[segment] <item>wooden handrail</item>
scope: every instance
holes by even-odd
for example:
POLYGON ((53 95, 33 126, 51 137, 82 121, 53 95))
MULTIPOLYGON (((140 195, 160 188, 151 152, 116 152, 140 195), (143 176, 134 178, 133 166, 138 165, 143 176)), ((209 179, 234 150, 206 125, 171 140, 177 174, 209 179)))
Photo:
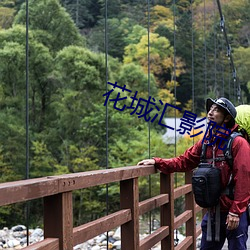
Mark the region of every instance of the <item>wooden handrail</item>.
POLYGON ((124 180, 136 178, 140 176, 147 176, 156 173, 156 169, 152 166, 134 166, 130 167, 124 167, 112 169, 83 172, 71 174, 67 174, 56 176, 51 176, 40 178, 36 178, 27 180, 23 180, 5 183, 0 183, 0 206, 21 202, 53 195, 56 194, 100 185, 114 182, 118 182, 124 180))
POLYGON ((119 211, 103 217, 94 221, 85 224, 74 228, 73 230, 74 240, 74 245, 76 245, 86 241, 95 237, 95 236, 111 230, 132 220, 131 213, 130 209, 124 209, 119 211))
POLYGON ((119 168, 100 170, 70 174, 31 179, 5 183, 0 184, 0 206, 22 202, 40 198, 44 198, 44 240, 22 249, 53 250, 72 250, 74 246, 90 239, 100 234, 121 226, 121 239, 122 249, 139 250, 145 250, 151 248, 161 240, 161 250, 172 249, 196 249, 196 238, 201 233, 200 226, 196 227, 196 214, 202 209, 195 204, 193 197, 191 184, 191 173, 186 173, 186 184, 178 188, 174 189, 174 183, 173 174, 167 175, 160 173, 160 194, 143 201, 139 202, 139 187, 138 178, 142 176, 148 176, 157 173, 155 166, 131 166, 119 168), (111 183, 113 182, 120 182, 120 210, 98 219, 73 228, 73 212, 72 191, 111 183), (139 238, 139 216, 160 207, 161 219, 161 225, 156 231, 141 240, 139 238), (174 230, 184 224, 186 224, 186 238, 176 247, 174 247, 174 230), (174 200, 181 196, 185 196, 185 211, 174 219, 174 200))
POLYGON ((40 242, 38 242, 27 247, 25 247, 25 250, 55 250, 59 249, 59 239, 47 238, 40 242))

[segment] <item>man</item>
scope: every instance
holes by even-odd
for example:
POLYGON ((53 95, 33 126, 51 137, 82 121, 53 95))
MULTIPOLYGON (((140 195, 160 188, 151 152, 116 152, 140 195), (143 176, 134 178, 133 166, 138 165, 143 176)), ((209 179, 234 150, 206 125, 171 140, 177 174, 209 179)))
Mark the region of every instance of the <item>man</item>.
POLYGON ((232 171, 225 159, 223 159, 224 154, 220 143, 223 139, 227 138, 228 134, 238 130, 238 126, 235 122, 236 114, 236 110, 233 104, 227 99, 222 97, 216 100, 207 99, 206 103, 207 115, 210 124, 218 124, 209 130, 209 136, 198 142, 184 152, 184 154, 178 157, 169 159, 156 158, 139 161, 138 165, 155 165, 157 169, 166 174, 176 172, 182 172, 189 171, 197 167, 200 161, 202 150, 202 143, 207 143, 206 155, 206 159, 212 163, 216 167, 221 169, 221 184, 224 190, 230 181, 230 175, 232 180, 234 188, 233 194, 233 198, 229 196, 226 192, 221 195, 220 200, 220 234, 219 241, 215 241, 215 217, 214 212, 210 212, 212 220, 212 241, 207 241, 207 225, 208 213, 206 213, 202 221, 202 231, 201 250, 217 250, 222 249, 226 238, 228 239, 228 250, 242 250, 247 249, 246 243, 248 236, 248 226, 247 207, 250 200, 250 147, 248 142, 240 136, 235 137, 232 145, 233 167, 232 171), (212 160, 217 158, 223 158, 220 161, 212 160))

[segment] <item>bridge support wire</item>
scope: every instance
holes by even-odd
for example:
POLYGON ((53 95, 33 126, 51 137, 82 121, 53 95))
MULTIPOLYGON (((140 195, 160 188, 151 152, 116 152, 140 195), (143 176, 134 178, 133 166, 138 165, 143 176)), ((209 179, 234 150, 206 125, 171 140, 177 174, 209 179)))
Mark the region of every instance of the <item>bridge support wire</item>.
POLYGON ((223 32, 226 43, 227 49, 227 57, 228 57, 230 61, 230 65, 232 72, 232 76, 234 84, 235 87, 237 84, 237 89, 234 88, 234 91, 236 91, 237 98, 238 102, 238 104, 242 104, 242 99, 241 88, 239 80, 237 78, 237 73, 234 62, 232 53, 231 46, 228 39, 226 27, 224 15, 223 16, 220 0, 216 0, 219 12, 220 18, 220 27, 222 32, 223 32))
MULTIPOLYGON (((26 45, 25 49, 26 57, 26 122, 25 120, 26 128, 26 168, 25 179, 29 179, 29 0, 26 0, 26 45)), ((30 202, 26 202, 25 205, 26 228, 27 232, 26 231, 27 247, 29 244, 29 222, 30 206, 30 202)))
MULTIPOLYGON (((106 94, 108 91, 108 84, 107 84, 109 76, 108 71, 108 21, 107 23, 108 17, 108 0, 105 0, 105 24, 104 22, 105 28, 104 26, 105 34, 105 39, 104 37, 105 43, 105 69, 106 69, 105 73, 106 83, 105 81, 106 87, 106 94)), ((108 105, 106 105, 106 122, 105 120, 106 126, 106 169, 110 168, 109 167, 108 154, 109 142, 108 140, 109 136, 108 129, 109 125, 108 114, 108 105)), ((109 213, 109 187, 107 183, 106 185, 106 215, 110 214, 109 213)), ((108 237, 108 232, 106 232, 107 242, 106 248, 108 249, 109 244, 108 237)))

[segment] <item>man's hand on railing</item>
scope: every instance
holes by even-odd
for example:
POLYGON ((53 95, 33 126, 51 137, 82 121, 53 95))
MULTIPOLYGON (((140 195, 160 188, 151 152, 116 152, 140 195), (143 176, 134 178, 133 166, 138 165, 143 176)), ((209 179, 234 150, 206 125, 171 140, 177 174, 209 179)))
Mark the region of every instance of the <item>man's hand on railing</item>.
POLYGON ((146 159, 144 160, 143 160, 137 163, 137 165, 155 165, 155 160, 153 159, 146 159))

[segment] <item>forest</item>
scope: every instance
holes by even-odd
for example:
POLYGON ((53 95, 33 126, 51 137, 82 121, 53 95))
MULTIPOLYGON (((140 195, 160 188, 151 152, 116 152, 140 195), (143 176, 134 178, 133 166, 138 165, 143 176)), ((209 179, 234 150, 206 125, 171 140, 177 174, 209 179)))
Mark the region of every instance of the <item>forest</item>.
MULTIPOLYGON (((174 144, 163 141, 162 137, 167 128, 158 124, 161 118, 182 117, 186 109, 200 117, 205 115, 205 98, 225 96, 236 105, 250 102, 250 2, 246 0, 220 0, 221 4, 230 48, 226 44, 216 0, 146 0, 28 0, 1 0, 0 6, 0 183, 18 180, 101 169, 136 165, 138 161, 155 156, 167 158, 180 154, 195 142, 187 135, 174 144), (151 113, 144 115, 133 107, 129 108, 130 98, 139 106, 139 100, 144 101, 151 113), (234 74, 229 58, 229 52, 233 57, 237 75, 234 74), (171 108, 164 110, 164 104, 169 104, 171 108), (119 84, 119 88, 107 83, 119 84)), ((119 185, 115 183, 108 187, 108 209, 107 205, 107 186, 74 192, 74 213, 75 225, 97 218, 108 211, 115 211, 119 206, 119 185)), ((15 225, 25 221, 25 203, 16 205, 0 207, 0 227, 15 225)), ((140 179, 140 199, 144 199, 150 194, 158 193, 159 183, 157 175, 150 181, 146 178, 140 179)), ((30 224, 42 226, 42 200, 30 202, 30 224)), ((176 175, 175 185, 180 185, 182 181, 181 175, 176 175)))

